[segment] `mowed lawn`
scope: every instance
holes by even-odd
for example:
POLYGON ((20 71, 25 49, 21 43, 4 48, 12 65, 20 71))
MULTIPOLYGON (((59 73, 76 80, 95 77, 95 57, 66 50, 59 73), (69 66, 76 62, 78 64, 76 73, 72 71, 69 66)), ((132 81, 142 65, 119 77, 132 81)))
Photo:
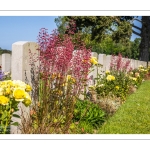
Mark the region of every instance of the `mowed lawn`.
POLYGON ((99 130, 98 133, 101 134, 150 134, 150 81, 146 80, 148 81, 144 81, 137 91, 128 97, 126 101, 118 110, 114 115, 107 120, 99 130))

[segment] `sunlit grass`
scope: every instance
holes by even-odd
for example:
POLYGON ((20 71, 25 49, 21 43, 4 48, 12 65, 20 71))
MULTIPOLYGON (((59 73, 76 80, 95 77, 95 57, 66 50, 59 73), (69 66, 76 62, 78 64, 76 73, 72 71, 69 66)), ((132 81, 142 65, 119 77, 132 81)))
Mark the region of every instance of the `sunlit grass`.
POLYGON ((98 133, 103 134, 150 134, 150 81, 145 81, 139 88, 136 92, 128 97, 126 101, 111 118, 108 119, 101 128, 100 128, 98 133))

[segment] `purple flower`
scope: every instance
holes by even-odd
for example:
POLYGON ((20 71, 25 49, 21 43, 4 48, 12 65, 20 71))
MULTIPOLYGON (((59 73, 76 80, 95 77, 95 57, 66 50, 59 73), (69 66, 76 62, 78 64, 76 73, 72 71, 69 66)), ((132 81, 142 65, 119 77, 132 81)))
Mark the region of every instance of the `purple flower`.
POLYGON ((0 80, 3 80, 4 78, 4 74, 0 69, 0 80))

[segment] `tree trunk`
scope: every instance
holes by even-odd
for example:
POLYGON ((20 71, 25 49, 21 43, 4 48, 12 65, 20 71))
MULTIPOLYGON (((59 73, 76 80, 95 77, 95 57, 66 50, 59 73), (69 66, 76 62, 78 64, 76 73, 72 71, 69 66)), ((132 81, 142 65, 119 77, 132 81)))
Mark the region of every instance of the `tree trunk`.
POLYGON ((140 51, 139 60, 148 62, 149 60, 149 53, 150 41, 149 43, 150 39, 150 17, 148 16, 142 16, 142 23, 141 36, 141 40, 140 47, 139 45, 140 51))

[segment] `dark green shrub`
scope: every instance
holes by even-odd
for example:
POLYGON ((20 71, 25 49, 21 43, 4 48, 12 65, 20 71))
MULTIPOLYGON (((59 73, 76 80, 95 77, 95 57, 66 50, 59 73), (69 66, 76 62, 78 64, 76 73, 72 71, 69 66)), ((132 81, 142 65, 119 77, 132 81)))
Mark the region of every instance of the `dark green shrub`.
POLYGON ((98 128, 105 120, 105 112, 96 104, 87 100, 77 100, 76 105, 75 103, 75 107, 73 119, 74 122, 78 122, 82 121, 83 122, 87 122, 87 124, 89 124, 93 126, 94 128, 98 128))

